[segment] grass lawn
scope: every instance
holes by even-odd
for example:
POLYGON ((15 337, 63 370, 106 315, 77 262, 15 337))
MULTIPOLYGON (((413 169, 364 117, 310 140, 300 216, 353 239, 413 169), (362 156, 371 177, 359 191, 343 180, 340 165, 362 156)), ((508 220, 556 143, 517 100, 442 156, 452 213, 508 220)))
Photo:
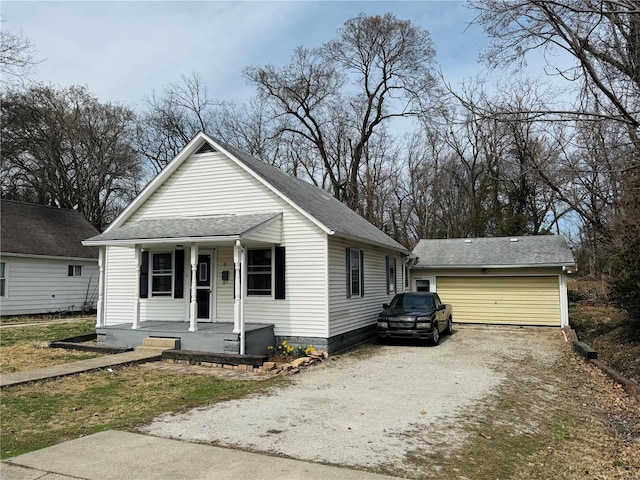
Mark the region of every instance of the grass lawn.
MULTIPOLYGON (((29 370, 100 356, 103 354, 48 348, 48 343, 52 341, 79 335, 95 332, 95 317, 86 317, 66 322, 28 326, 4 328, 0 331, 0 374, 29 370)), ((28 321, 24 317, 20 317, 23 322, 28 321)), ((34 320, 43 321, 39 317, 34 320)))
MULTIPOLYGON (((132 366, 116 368, 111 373, 105 370, 3 389, 0 393, 0 458, 11 457, 85 435, 112 428, 127 428, 163 413, 247 395, 264 390, 279 380, 257 381, 226 380, 202 375, 185 375, 166 373, 132 366)), ((97 356, 91 353, 47 348, 50 341, 93 332, 95 321, 94 317, 81 320, 35 326, 4 328, 0 331, 0 372, 5 373, 42 367, 97 356)), ((30 320, 23 318, 21 323, 30 320)))
POLYGON ((252 381, 226 380, 204 375, 190 375, 170 374, 133 366, 116 368, 111 372, 104 370, 21 386, 2 390, 0 408, 0 434, 1 458, 6 458, 42 448, 85 435, 113 428, 126 428, 147 421, 164 412, 180 410, 217 401, 240 397, 263 390, 274 383, 270 381, 252 381))

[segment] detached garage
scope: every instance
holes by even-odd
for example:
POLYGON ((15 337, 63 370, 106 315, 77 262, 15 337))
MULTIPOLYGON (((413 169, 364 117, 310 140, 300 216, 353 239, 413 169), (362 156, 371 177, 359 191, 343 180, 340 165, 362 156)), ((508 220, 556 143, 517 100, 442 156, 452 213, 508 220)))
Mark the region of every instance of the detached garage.
POLYGON ((518 325, 563 326, 568 324, 568 306, 566 284, 566 272, 575 266, 573 255, 564 237, 554 236, 521 237, 427 240, 421 240, 413 251, 414 262, 410 271, 411 291, 436 291, 445 303, 453 305, 455 322, 518 325))

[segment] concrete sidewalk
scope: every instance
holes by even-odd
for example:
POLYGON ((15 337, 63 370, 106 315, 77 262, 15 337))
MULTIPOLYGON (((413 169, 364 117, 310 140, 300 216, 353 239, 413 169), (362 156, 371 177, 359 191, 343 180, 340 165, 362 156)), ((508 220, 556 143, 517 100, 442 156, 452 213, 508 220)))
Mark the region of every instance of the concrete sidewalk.
MULTIPOLYGON (((390 480, 397 478, 343 468, 279 457, 265 455, 126 432, 110 430, 74 440, 5 460, 0 467, 0 477, 4 480, 117 480, 127 479, 146 480, 174 480, 178 479, 201 480, 262 480, 266 478, 276 478, 280 480, 299 480, 303 478, 319 478, 349 480, 390 480)), ((309 442, 317 441, 310 434, 309 442)))
POLYGON ((43 368, 19 372, 4 374, 0 375, 0 387, 7 387, 50 378, 56 378, 108 367, 121 365, 159 360, 162 354, 161 350, 150 351, 150 350, 139 349, 139 350, 116 354, 107 355, 91 359, 76 361, 69 363, 43 368))

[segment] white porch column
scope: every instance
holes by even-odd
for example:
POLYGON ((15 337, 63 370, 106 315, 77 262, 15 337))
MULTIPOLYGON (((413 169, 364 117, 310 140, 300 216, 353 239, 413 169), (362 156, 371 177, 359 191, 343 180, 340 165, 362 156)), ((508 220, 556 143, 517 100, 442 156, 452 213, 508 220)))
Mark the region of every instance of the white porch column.
POLYGON ((189 313, 190 324, 189 331, 193 332, 197 331, 197 272, 198 252, 198 248, 197 244, 192 244, 190 248, 191 283, 190 308, 190 315, 189 313))
POLYGON ((237 239, 234 248, 234 273, 235 271, 234 280, 234 324, 233 333, 240 333, 241 328, 241 324, 240 320, 241 316, 241 305, 242 287, 241 289, 242 249, 241 242, 237 239))
POLYGON ((140 283, 141 261, 142 256, 141 253, 141 245, 135 245, 135 261, 136 265, 135 286, 134 312, 133 314, 132 329, 140 329, 140 283))
POLYGON ((101 327, 105 325, 105 321, 103 308, 104 302, 104 271, 105 253, 106 247, 102 246, 99 249, 98 265, 99 267, 98 291, 97 310, 97 316, 96 327, 101 327))
MULTIPOLYGON (((241 295, 240 300, 240 345, 239 352, 241 356, 245 354, 245 343, 246 335, 245 327, 244 304, 244 295, 241 295)), ((246 251, 242 246, 241 249, 240 273, 242 280, 246 285, 246 251)))

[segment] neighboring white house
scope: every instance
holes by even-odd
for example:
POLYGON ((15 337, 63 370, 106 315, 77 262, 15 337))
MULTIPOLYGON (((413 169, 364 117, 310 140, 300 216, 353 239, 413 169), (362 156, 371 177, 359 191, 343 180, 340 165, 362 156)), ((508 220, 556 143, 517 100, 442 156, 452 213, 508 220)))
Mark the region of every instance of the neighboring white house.
POLYGON ((410 271, 411 291, 437 291, 443 302, 453 304, 453 322, 524 325, 568 326, 567 271, 575 267, 573 254, 564 237, 548 235, 509 237, 427 240, 420 240, 413 251, 414 263, 410 271))
POLYGON ((152 181, 104 232, 83 242, 100 248, 100 279, 97 328, 128 323, 132 330, 142 329, 146 322, 187 322, 189 332, 195 332, 206 323, 233 322, 234 332, 242 333, 246 322, 273 325, 276 339, 335 350, 373 335, 380 306, 405 287, 404 264, 408 250, 376 228, 326 192, 232 148, 200 132, 152 181))
POLYGON ((99 232, 76 210, 56 208, 20 202, 0 200, 0 316, 88 310, 95 307, 98 284, 98 249, 82 246, 82 240, 99 232))

